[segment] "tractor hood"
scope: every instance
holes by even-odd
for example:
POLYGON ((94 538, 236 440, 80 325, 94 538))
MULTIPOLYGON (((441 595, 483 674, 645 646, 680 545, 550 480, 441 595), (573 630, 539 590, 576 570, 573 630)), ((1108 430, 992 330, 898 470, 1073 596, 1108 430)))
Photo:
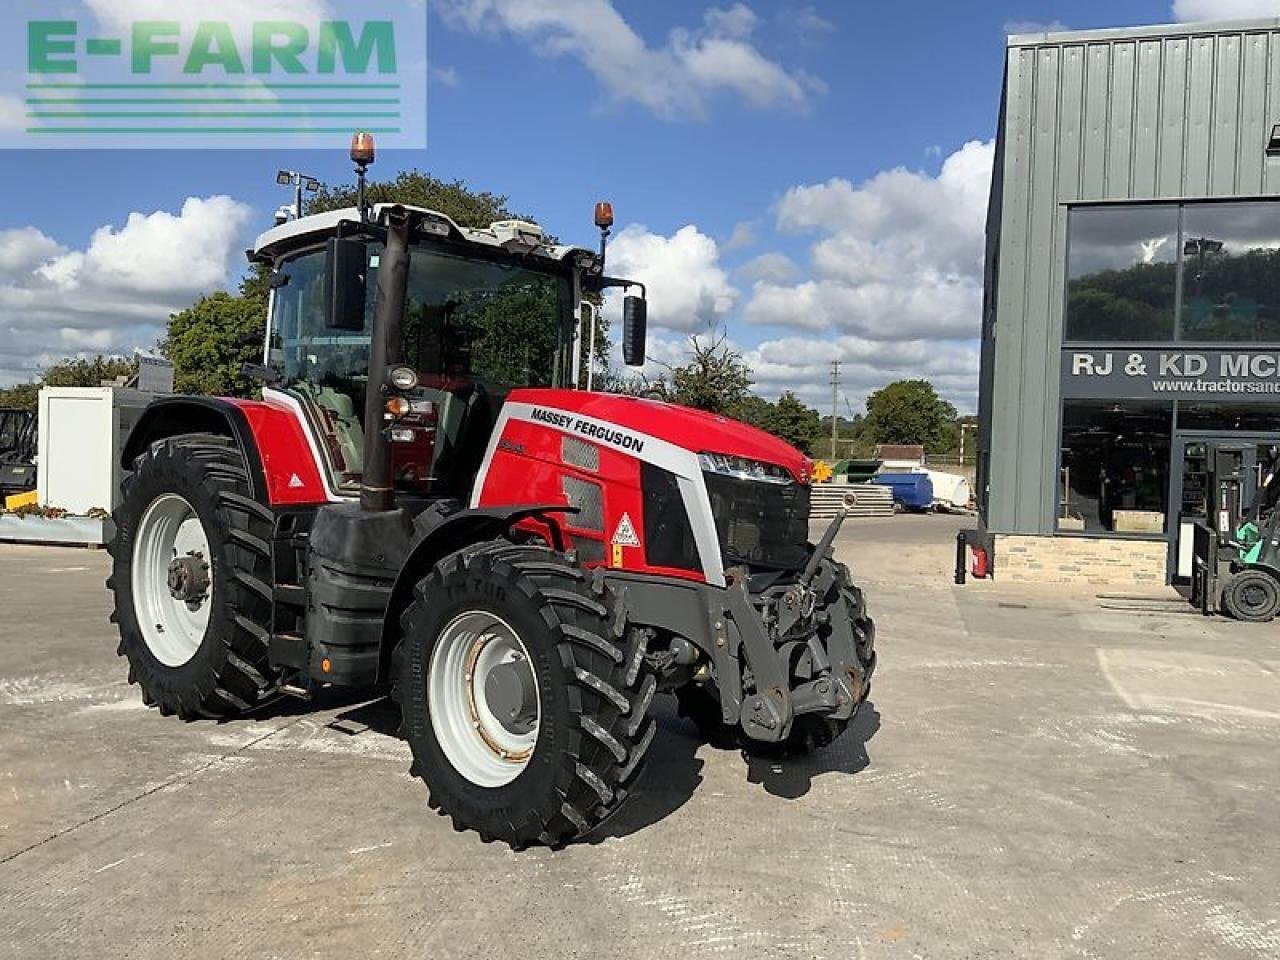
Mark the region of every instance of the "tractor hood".
POLYGON ((516 389, 508 396, 509 402, 529 404, 551 410, 575 413, 654 437, 696 453, 714 453, 736 456, 780 466, 789 472, 797 482, 808 483, 811 475, 811 461, 794 447, 766 432, 726 417, 656 400, 619 395, 558 389, 516 389))

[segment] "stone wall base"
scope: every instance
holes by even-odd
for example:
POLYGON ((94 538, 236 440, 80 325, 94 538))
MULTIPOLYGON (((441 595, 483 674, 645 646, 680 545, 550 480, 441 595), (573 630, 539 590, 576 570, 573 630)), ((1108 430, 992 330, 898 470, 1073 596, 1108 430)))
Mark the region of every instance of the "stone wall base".
POLYGON ((1163 541, 1144 541, 1103 538, 1007 535, 995 535, 995 572, 997 582, 1045 583, 1107 585, 1161 586, 1166 582, 1167 544, 1163 541))

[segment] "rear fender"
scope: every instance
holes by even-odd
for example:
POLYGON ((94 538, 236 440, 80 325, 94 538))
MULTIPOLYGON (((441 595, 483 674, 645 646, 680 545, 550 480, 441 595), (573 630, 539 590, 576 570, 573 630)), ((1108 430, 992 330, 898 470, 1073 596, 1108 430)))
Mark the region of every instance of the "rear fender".
POLYGON ((246 461, 249 486, 254 499, 264 504, 270 503, 260 452, 254 434, 244 413, 235 403, 219 398, 200 396, 173 396, 156 399, 149 404, 133 428, 121 454, 120 463, 125 470, 132 470, 135 461, 154 443, 175 436, 192 433, 203 433, 229 437, 235 441, 246 461))
POLYGON ((565 539, 554 514, 576 512, 576 508, 553 504, 527 506, 493 507, 461 510, 428 527, 415 542, 395 581, 383 625, 379 677, 387 681, 391 675, 391 657, 400 638, 399 619, 411 600, 414 587, 442 559, 473 544, 508 537, 515 526, 523 521, 536 520, 546 526, 553 549, 565 550, 565 539))

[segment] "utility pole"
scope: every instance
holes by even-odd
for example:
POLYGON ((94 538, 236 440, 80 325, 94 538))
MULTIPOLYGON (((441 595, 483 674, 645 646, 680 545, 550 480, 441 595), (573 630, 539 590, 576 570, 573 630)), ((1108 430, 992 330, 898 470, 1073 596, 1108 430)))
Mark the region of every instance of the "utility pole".
POLYGON ((837 458, 838 430, 838 405, 840 378, 840 370, 841 360, 832 360, 831 365, 832 404, 831 409, 831 458, 834 464, 837 458))

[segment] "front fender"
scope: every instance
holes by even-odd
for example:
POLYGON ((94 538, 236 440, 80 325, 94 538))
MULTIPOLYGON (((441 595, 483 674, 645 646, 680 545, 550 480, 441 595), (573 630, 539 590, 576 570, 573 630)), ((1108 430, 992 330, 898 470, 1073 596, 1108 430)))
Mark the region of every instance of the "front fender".
POLYGON ((399 640, 399 619, 411 599, 413 586, 446 556, 473 544, 507 537, 516 524, 529 519, 541 521, 548 528, 553 548, 564 550, 564 537, 553 514, 576 512, 576 508, 560 504, 532 505, 466 509, 446 516, 434 523, 423 523, 421 517, 418 525, 422 532, 416 537, 393 587, 383 626, 379 675, 382 680, 390 679, 390 657, 399 640))

